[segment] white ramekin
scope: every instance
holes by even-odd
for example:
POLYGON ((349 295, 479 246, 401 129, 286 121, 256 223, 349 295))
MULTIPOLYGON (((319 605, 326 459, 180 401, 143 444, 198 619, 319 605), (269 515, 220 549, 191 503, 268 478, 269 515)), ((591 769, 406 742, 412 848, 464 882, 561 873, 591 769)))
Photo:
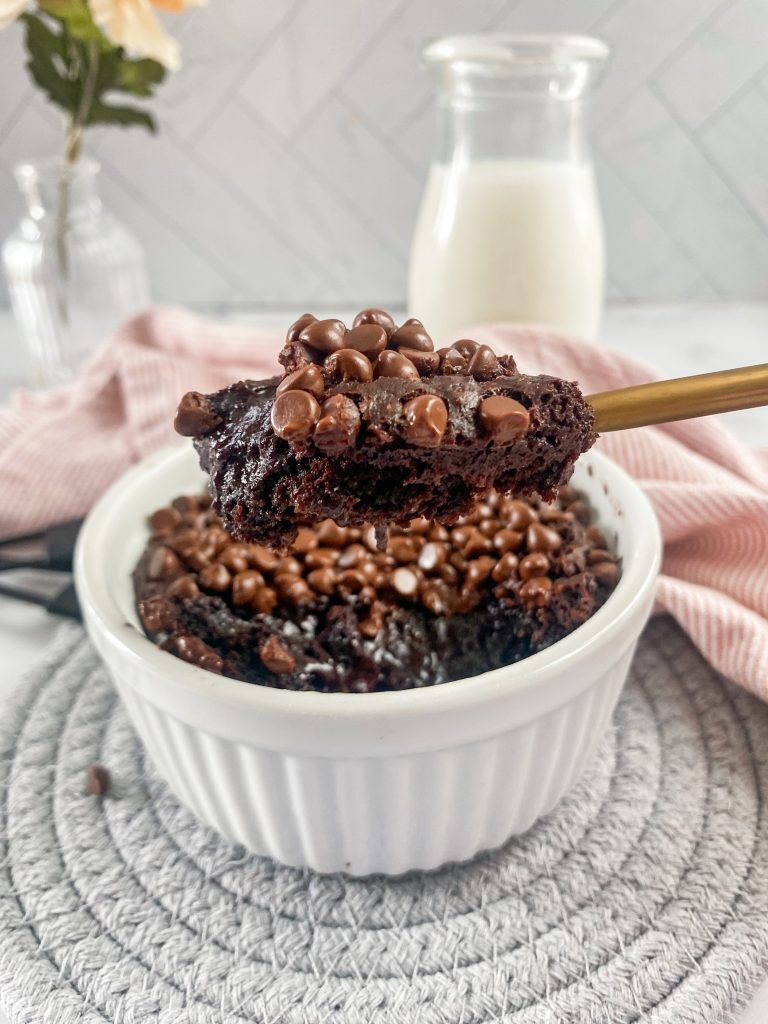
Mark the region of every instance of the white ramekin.
POLYGON ((156 767, 180 800, 225 837, 287 864, 359 875, 434 868, 498 845, 552 809, 575 782, 599 743, 623 686, 637 640, 650 613, 662 544, 652 507, 632 479, 607 459, 594 451, 580 460, 572 482, 588 495, 599 522, 622 557, 623 575, 611 598, 588 622, 548 649, 517 664, 434 687, 363 695, 293 692, 247 684, 206 672, 160 650, 143 635, 134 605, 130 573, 147 539, 146 516, 176 496, 202 489, 203 479, 191 447, 161 451, 131 469, 100 499, 81 532, 76 555, 77 586, 88 630, 156 767))

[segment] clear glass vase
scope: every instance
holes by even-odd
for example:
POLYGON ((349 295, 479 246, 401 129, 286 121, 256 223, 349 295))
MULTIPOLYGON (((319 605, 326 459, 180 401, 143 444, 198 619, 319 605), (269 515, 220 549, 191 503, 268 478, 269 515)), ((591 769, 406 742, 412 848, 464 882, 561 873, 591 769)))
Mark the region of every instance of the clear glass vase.
POLYGON ((134 236, 103 207, 97 191, 99 164, 85 158, 72 164, 55 159, 19 164, 14 173, 27 208, 15 232, 3 243, 2 256, 15 318, 29 358, 32 386, 48 387, 68 380, 87 356, 126 318, 149 304, 149 287, 143 251, 134 236))
POLYGON ((608 47, 596 38, 556 35, 480 35, 440 39, 426 48, 423 59, 435 82, 438 117, 438 138, 412 246, 409 281, 409 308, 438 338, 480 322, 512 321, 549 326, 593 339, 598 331, 604 292, 603 232, 585 125, 589 93, 608 59, 608 47))

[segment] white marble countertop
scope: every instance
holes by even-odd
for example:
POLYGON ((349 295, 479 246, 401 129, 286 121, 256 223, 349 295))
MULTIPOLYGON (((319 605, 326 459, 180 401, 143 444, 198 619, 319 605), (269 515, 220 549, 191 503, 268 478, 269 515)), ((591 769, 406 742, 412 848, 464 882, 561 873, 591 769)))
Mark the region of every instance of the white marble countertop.
MULTIPOLYGON (((671 306, 620 306, 609 309, 604 320, 603 340, 608 344, 647 363, 664 376, 679 376, 768 361, 768 304, 707 304, 671 306)), ((0 598, 0 702, 10 694, 26 667, 52 636, 57 624, 38 608, 0 598)), ((0 310, 0 401, 4 400, 12 388, 21 384, 24 364, 10 314, 0 310)), ((768 408, 729 414, 724 420, 739 438, 749 445, 768 447, 768 408)), ((756 995, 749 1009, 740 1019, 739 1024, 763 1024, 768 1018, 768 985, 767 981, 756 995)), ((273 311, 269 313, 239 313, 233 318, 265 326, 283 327, 291 313, 273 311)))

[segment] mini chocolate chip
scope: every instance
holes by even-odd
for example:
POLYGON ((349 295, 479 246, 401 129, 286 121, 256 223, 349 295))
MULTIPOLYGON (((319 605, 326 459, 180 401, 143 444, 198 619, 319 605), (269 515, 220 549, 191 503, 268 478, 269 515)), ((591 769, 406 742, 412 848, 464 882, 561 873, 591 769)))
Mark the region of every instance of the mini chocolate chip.
POLYGON ((549 571, 550 565, 547 555, 542 552, 535 552, 525 556, 520 560, 518 569, 521 579, 526 580, 536 577, 542 577, 549 571))
POLYGON ((150 558, 147 571, 150 579, 155 580, 159 580, 166 579, 181 572, 182 568, 181 564, 175 552, 168 547, 161 545, 155 549, 150 558))
POLYGON ((614 561, 609 551, 603 548, 594 548, 587 553, 587 564, 598 564, 602 562, 609 562, 614 561))
POLYGON ((525 502, 520 500, 511 500, 507 499, 502 504, 501 511, 502 515, 509 523, 512 528, 517 531, 524 530, 528 525, 536 520, 536 515, 532 508, 525 502))
POLYGON ((177 577, 170 583, 166 590, 166 595, 181 600, 193 600, 198 597, 200 592, 197 584, 193 577, 189 575, 183 575, 177 577))
POLYGON ((389 547, 389 552, 397 563, 404 564, 415 562, 418 556, 418 551, 415 538, 404 535, 392 537, 389 547))
POLYGON ((496 355, 488 345, 480 345, 469 360, 468 369, 469 374, 477 380, 484 381, 490 380, 500 375, 501 368, 496 355))
POLYGON ((331 382, 336 383, 344 381, 354 381, 367 382, 373 379, 373 366, 368 356, 350 347, 341 349, 327 357, 323 365, 324 370, 331 382))
POLYGON ((512 552, 508 550, 498 561, 492 571, 492 578, 496 583, 501 583, 517 576, 519 563, 518 557, 512 552))
POLYGON ((386 349, 388 340, 387 330, 383 326, 373 323, 362 323, 348 332, 345 341, 346 347, 357 351, 373 359, 386 349))
POLYGON ((109 772, 107 768, 99 764, 92 764, 87 767, 86 772, 86 787, 88 794, 99 797, 103 797, 109 790, 111 781, 109 772))
POLYGON ((140 617, 145 628, 151 633, 156 633, 172 629, 176 621, 176 616, 170 603, 163 596, 153 596, 140 601, 138 607, 140 617))
POLYGON ((559 534, 553 529, 538 523, 533 523, 527 527, 526 536, 526 545, 529 552, 545 551, 543 552, 553 553, 561 547, 562 542, 559 534))
POLYGON ((451 348, 439 350, 440 360, 440 372, 444 375, 459 375, 467 373, 467 360, 458 350, 451 348))
POLYGON ((422 604, 432 614, 438 616, 447 615, 453 612, 458 598, 456 591, 450 584, 440 581, 432 581, 424 586, 420 596, 422 604))
POLYGON ((354 445, 361 426, 360 413, 354 401, 345 395, 334 395, 323 403, 321 417, 317 423, 313 435, 313 441, 326 455, 337 455, 354 445))
POLYGON ((523 535, 521 532, 507 528, 503 528, 495 532, 492 540, 495 548, 502 554, 511 551, 517 551, 520 547, 523 540, 523 535))
POLYGON ((382 309, 374 308, 370 308, 360 311, 355 317, 353 323, 353 329, 362 325, 373 324, 380 326, 389 334, 395 329, 395 323, 391 315, 382 309))
POLYGON ((340 547, 346 544, 349 539, 349 532, 347 528, 338 526, 334 521, 330 519, 323 520, 318 528, 318 539, 321 545, 327 545, 333 547, 340 547))
POLYGON ((398 349, 405 347, 427 352, 434 349, 433 341, 421 322, 414 318, 410 318, 390 336, 389 343, 392 348, 398 349))
POLYGON ((386 350, 379 355, 374 366, 374 378, 389 377, 418 380, 420 376, 416 366, 408 359, 401 354, 391 350, 386 350))
POLYGON ((471 586, 476 587, 483 583, 490 575, 496 564, 496 559, 488 555, 484 555, 468 563, 465 578, 467 583, 471 586))
POLYGON ((272 550, 260 544, 251 544, 245 546, 247 553, 247 557, 250 565, 263 572, 273 572, 278 562, 278 558, 272 550))
POLYGON ((326 568, 335 565, 339 557, 339 552, 338 548, 326 547, 318 547, 306 555, 304 561, 306 566, 310 569, 326 568))
POLYGON ((292 545, 291 550, 298 554, 305 554, 318 546, 318 541, 315 532, 311 529, 307 527, 301 527, 292 545))
POLYGON ((221 564, 234 573, 241 573, 246 571, 250 568, 249 551, 248 546, 243 544, 231 544, 221 553, 220 558, 221 564))
POLYGON ((286 375, 277 387, 276 392, 278 396, 289 390, 299 390, 308 392, 318 399, 322 398, 325 388, 325 383, 322 371, 319 366, 310 363, 286 375))
POLYGON ((341 571, 338 576, 336 585, 338 590, 341 595, 347 597, 354 593, 360 592, 366 585, 366 579, 364 574, 357 569, 352 568, 341 571))
POLYGON ((217 563, 206 567, 201 572, 199 578, 201 585, 207 589, 222 593, 229 589, 232 579, 231 575, 227 568, 221 563, 217 563))
POLYGON ((618 566, 612 560, 599 563, 589 566, 589 570, 600 584, 607 586, 615 586, 619 578, 619 573, 618 566))
POLYGON ((356 567, 361 560, 366 557, 366 549, 361 543, 353 543, 341 551, 336 564, 338 568, 343 569, 356 567))
POLYGON ((317 592, 324 595, 329 595, 333 593, 336 581, 336 573, 329 567, 325 567, 312 570, 307 577, 308 582, 313 589, 317 592))
POLYGON ((275 575, 274 584, 280 599, 290 605, 299 606, 311 604, 315 598, 312 591, 306 582, 301 576, 290 573, 275 575))
POLYGON ((524 582, 520 589, 520 595, 524 602, 538 608, 544 607, 547 604, 552 586, 552 581, 547 577, 533 577, 524 582))
POLYGON ((296 666, 296 659, 280 637, 273 635, 265 640, 259 647, 259 656, 265 667, 274 674, 282 675, 292 673, 296 666))
POLYGON ((308 439, 320 417, 320 407, 315 397, 305 390, 288 390, 277 396, 273 403, 271 414, 271 422, 276 435, 292 443, 301 442, 308 439))
POLYGON ((579 492, 573 487, 569 485, 563 485, 559 488, 558 495, 558 499, 562 507, 566 508, 579 498, 579 492))
POLYGON ((493 551, 493 545, 492 540, 483 534, 479 529, 475 529, 465 544, 463 545, 461 553, 466 558, 470 558, 476 555, 489 553, 493 551))
POLYGON ((441 567, 445 563, 446 555, 445 545, 439 542, 430 541, 424 546, 419 554, 418 561, 418 566, 425 571, 430 572, 441 567))
POLYGON ((383 625, 383 618, 381 609, 378 606, 374 606, 367 617, 359 621, 358 628, 361 634, 368 638, 374 638, 379 632, 383 625))
POLYGON ((588 506, 584 501, 580 499, 570 504, 569 510, 582 525, 588 525, 591 517, 590 511, 588 506))
POLYGON ((591 543, 600 548, 607 548, 607 542, 604 534, 597 526, 589 526, 585 531, 585 536, 591 543))
POLYGON ((173 638, 173 647, 177 654, 184 660, 212 672, 221 673, 224 664, 222 658, 198 637, 192 634, 181 634, 173 638))
POLYGON ((261 573, 255 570, 247 570, 234 576, 232 583, 232 603, 237 606, 242 606, 251 604, 255 598, 259 589, 265 585, 264 578, 261 573))
POLYGON ((277 575, 285 573, 290 573, 296 575, 300 575, 302 571, 302 565, 299 560, 292 556, 287 556, 279 559, 274 568, 274 574, 277 575))
POLYGON ((184 515, 199 511, 199 502, 197 497, 193 496, 180 496, 171 501, 171 506, 184 515))
POLYGON ((259 614, 270 614, 277 604, 278 599, 276 591, 272 587, 264 586, 257 591, 251 603, 251 607, 259 614))
POLYGON ((431 351, 421 351, 406 347, 402 347, 398 350, 399 354, 410 360, 416 368, 422 377, 428 377, 437 373, 440 365, 440 358, 437 352, 431 351))
POLYGON ((294 322, 289 328, 286 335, 286 343, 291 343, 296 342, 304 329, 312 323, 316 321, 316 317, 310 313, 305 313, 294 322))
POLYGON ((149 525, 154 534, 165 533, 176 529, 182 524, 182 515, 178 510, 172 507, 158 509, 149 517, 149 525))
POLYGON ((207 396, 195 391, 190 391, 182 397, 177 410, 174 422, 174 430, 183 437, 198 437, 206 435, 222 423, 222 418, 214 410, 207 396))
POLYGON ((530 419, 528 411, 522 404, 511 398, 505 396, 498 395, 486 397, 481 401, 478 411, 478 418, 481 428, 491 439, 493 443, 502 444, 507 444, 519 437, 527 431, 530 419))
POLYGON ((462 339, 453 343, 450 347, 461 354, 465 360, 470 361, 479 348, 481 347, 478 342, 470 339, 462 339))
POLYGON ((391 578, 392 585, 396 592, 402 596, 412 597, 417 593, 419 581, 417 576, 410 568, 400 567, 393 571, 391 578))
POLYGON ((427 447, 436 447, 441 443, 448 423, 448 412, 444 400, 434 395, 423 394, 409 400, 403 407, 403 414, 405 422, 404 435, 408 441, 418 446, 427 447))

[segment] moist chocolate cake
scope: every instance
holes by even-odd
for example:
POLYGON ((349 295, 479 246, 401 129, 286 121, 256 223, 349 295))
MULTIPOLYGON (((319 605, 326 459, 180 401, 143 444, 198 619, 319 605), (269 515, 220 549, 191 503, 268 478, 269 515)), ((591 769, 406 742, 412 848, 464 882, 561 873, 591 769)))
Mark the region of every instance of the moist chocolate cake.
POLYGON ((391 530, 386 551, 378 549, 375 527, 341 527, 329 520, 300 530, 290 554, 281 555, 259 544, 237 542, 227 533, 206 496, 180 497, 150 518, 151 537, 133 575, 140 617, 149 637, 166 650, 206 669, 248 682, 302 690, 364 692, 430 685, 472 675, 520 660, 560 639, 590 617, 608 596, 618 580, 619 568, 599 529, 590 525, 589 507, 571 487, 562 487, 556 504, 508 499, 493 492, 451 527, 422 518, 391 530))
POLYGON ((296 536, 299 526, 329 518, 342 526, 384 526, 422 516, 446 523, 468 513, 489 489, 517 496, 536 494, 549 501, 570 475, 575 459, 595 442, 594 417, 576 384, 555 377, 520 374, 511 356, 497 356, 487 346, 465 339, 437 351, 421 323, 413 318, 397 329, 390 315, 379 309, 360 312, 349 331, 340 320, 319 320, 307 313, 290 327, 280 359, 286 374, 268 381, 236 383, 212 395, 189 393, 182 400, 176 418, 177 432, 193 438, 203 468, 209 473, 215 507, 228 531, 236 538, 284 549, 296 536))

